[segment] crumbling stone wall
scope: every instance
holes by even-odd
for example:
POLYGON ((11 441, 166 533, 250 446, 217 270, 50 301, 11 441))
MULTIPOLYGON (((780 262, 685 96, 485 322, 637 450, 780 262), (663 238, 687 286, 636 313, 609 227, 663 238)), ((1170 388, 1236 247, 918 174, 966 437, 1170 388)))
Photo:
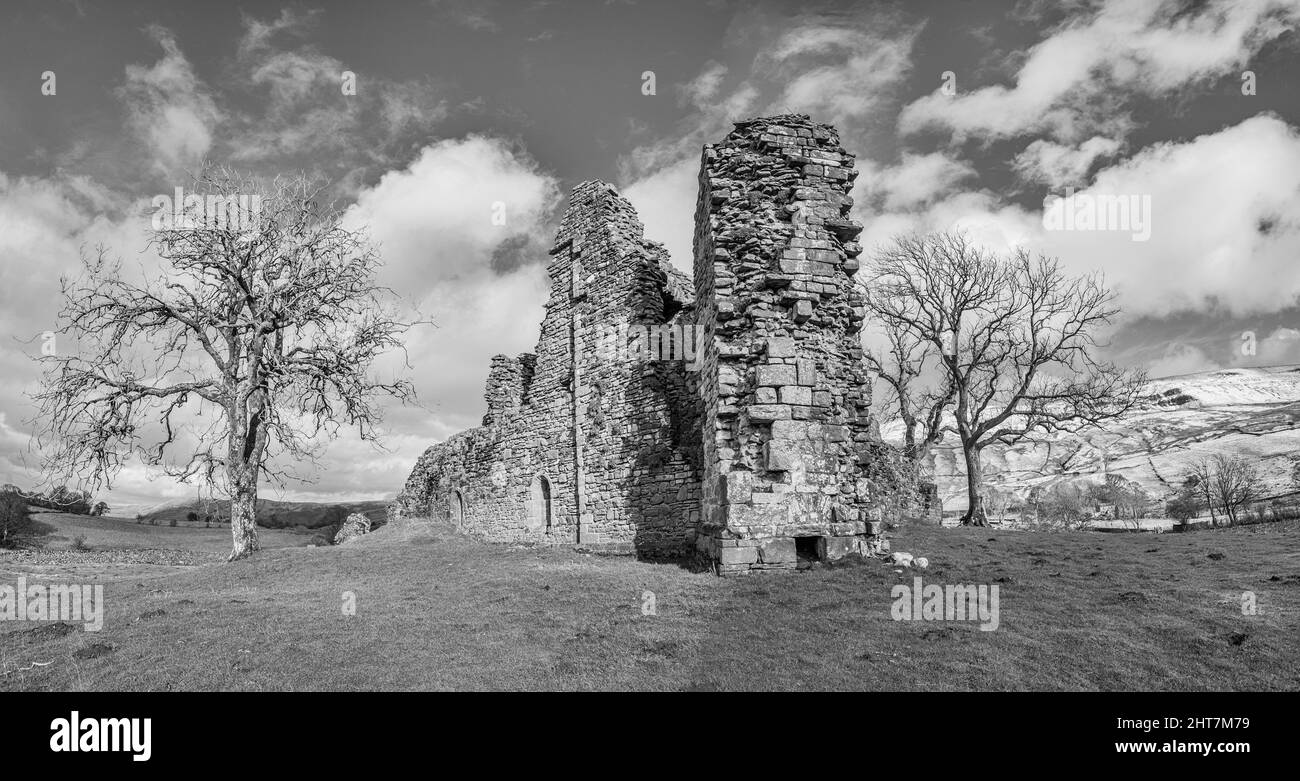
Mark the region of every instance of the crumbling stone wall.
POLYGON ((703 424, 702 520, 696 546, 725 573, 796 566, 800 547, 821 558, 876 551, 880 516, 868 472, 880 439, 869 412, 870 394, 859 335, 865 311, 860 291, 852 284, 861 248, 855 241, 863 226, 848 218, 855 157, 841 148, 836 130, 798 114, 741 122, 722 142, 704 147, 696 221, 695 276, 698 321, 707 329, 700 381, 703 424))
POLYGON ((514 358, 499 354, 492 358, 485 394, 488 410, 482 421, 482 425, 487 426, 506 418, 512 413, 517 412, 523 403, 535 372, 536 356, 532 354, 524 354, 514 358))
POLYGON ((566 543, 621 547, 647 555, 676 554, 688 548, 699 511, 699 428, 695 411, 696 386, 685 361, 629 354, 626 338, 641 327, 679 327, 695 323, 689 281, 669 265, 665 248, 643 238, 644 229, 630 204, 607 183, 587 181, 575 189, 560 224, 548 267, 551 289, 535 355, 494 356, 485 395, 488 407, 482 426, 429 448, 418 462, 394 508, 395 513, 448 518, 462 528, 494 540, 566 543))
POLYGON ((869 413, 870 392, 858 334, 866 309, 854 281, 861 225, 848 218, 854 159, 841 147, 835 130, 799 114, 743 121, 725 139, 704 149, 697 206, 693 281, 672 268, 663 246, 647 240, 632 206, 607 183, 586 181, 573 191, 547 265, 551 288, 535 354, 493 357, 487 384, 483 425, 430 447, 419 459, 391 513, 449 519, 462 529, 495 540, 615 546, 653 556, 695 550, 714 562, 720 574, 795 567, 801 554, 825 559, 883 551, 881 486, 900 474, 869 413))

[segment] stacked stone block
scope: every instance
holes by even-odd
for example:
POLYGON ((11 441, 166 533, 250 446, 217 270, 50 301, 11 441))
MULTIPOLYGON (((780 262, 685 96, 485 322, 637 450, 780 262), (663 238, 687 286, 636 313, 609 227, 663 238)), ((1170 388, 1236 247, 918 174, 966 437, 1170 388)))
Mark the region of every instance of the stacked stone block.
POLYGON ((416 465, 393 509, 397 515, 421 515, 459 521, 464 530, 491 540, 615 547, 649 556, 680 554, 689 548, 699 511, 699 431, 694 380, 681 362, 631 360, 623 350, 607 355, 609 334, 627 333, 629 325, 659 326, 694 322, 689 280, 671 268, 664 247, 643 238, 644 229, 630 204, 608 184, 592 181, 576 187, 560 224, 548 267, 551 289, 535 355, 494 356, 485 393, 488 409, 481 428, 458 434, 428 449, 416 465))
POLYGON ((483 417, 482 425, 488 426, 518 411, 522 404, 532 380, 535 369, 536 356, 532 354, 524 354, 514 358, 503 355, 493 356, 485 393, 488 410, 483 417))
POLYGON ((841 147, 835 130, 797 114, 741 122, 722 142, 704 147, 695 235, 696 310, 699 320, 709 331, 700 383, 703 430, 702 522, 696 547, 715 562, 721 574, 796 567, 800 548, 810 557, 831 558, 879 551, 880 517, 866 468, 879 441, 869 412, 870 394, 859 335, 866 307, 852 279, 858 268, 860 224, 848 218, 855 158, 841 147))

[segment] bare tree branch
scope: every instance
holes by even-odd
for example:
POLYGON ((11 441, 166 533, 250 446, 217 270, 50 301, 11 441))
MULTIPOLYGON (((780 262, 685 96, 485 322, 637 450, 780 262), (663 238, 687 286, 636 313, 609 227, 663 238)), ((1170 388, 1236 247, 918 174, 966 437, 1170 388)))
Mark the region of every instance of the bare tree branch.
POLYGON ((873 358, 873 366, 895 390, 915 380, 913 368, 898 369, 898 357, 914 363, 915 345, 924 344, 935 355, 944 375, 943 393, 923 397, 930 413, 925 420, 938 426, 943 408, 952 405, 953 425, 945 426, 960 438, 966 463, 970 505, 965 522, 984 525, 981 449, 992 443, 1013 444, 1029 437, 1077 431, 1123 414, 1137 402, 1146 377, 1098 359, 1096 335, 1120 312, 1099 274, 1075 278, 1065 275, 1058 261, 1017 249, 1003 258, 977 247, 962 233, 900 236, 876 254, 867 277, 869 310, 897 347, 893 369, 873 358))
POLYGON ((365 231, 345 228, 341 212, 318 202, 323 186, 304 177, 279 178, 267 184, 227 169, 208 167, 194 178, 205 212, 189 203, 180 219, 155 223, 149 244, 165 263, 162 273, 130 275, 100 247, 83 257, 82 277, 63 283, 62 333, 74 337, 80 349, 73 355, 46 356, 38 419, 48 475, 62 475, 107 486, 132 454, 182 480, 196 478, 232 499, 233 560, 258 549, 254 513, 259 478, 281 482, 292 476, 283 462, 315 461, 323 444, 345 426, 355 427, 363 439, 377 444, 381 397, 413 402, 415 392, 407 379, 373 377, 373 364, 384 352, 403 349, 402 336, 420 321, 401 320, 390 303, 394 293, 373 283, 381 262, 365 231))

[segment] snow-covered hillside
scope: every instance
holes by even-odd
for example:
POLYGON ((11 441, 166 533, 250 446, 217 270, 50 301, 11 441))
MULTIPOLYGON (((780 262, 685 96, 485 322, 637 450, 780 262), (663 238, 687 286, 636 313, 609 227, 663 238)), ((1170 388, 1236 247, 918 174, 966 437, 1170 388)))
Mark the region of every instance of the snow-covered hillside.
MULTIPOLYGON (((1139 409, 1105 427, 1041 442, 1025 442, 1012 447, 990 447, 984 452, 985 471, 991 485, 1010 489, 1023 495, 1031 486, 1065 480, 1099 479, 1107 472, 1119 474, 1141 484, 1154 498, 1171 495, 1195 460, 1221 451, 1249 455, 1262 476, 1266 495, 1288 494, 1297 490, 1291 479, 1293 464, 1300 459, 1300 367, 1287 366, 1258 369, 1232 369, 1153 380, 1149 385, 1150 398, 1139 409)), ((965 509, 965 482, 960 449, 951 434, 933 453, 933 467, 946 510, 965 509)), ((887 440, 901 441, 901 429, 891 424, 883 432, 887 440)))

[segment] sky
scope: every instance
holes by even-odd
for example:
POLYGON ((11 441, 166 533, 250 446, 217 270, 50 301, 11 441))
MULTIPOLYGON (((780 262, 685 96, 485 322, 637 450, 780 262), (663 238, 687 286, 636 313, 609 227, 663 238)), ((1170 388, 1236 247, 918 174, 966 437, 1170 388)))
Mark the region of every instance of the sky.
MULTIPOLYGON (((480 421, 490 356, 533 350, 547 292, 544 264, 567 191, 588 178, 613 182, 634 203, 648 231, 688 274, 700 148, 748 117, 797 111, 836 125, 862 172, 853 191, 867 253, 903 231, 961 229, 996 251, 1022 246, 1059 258, 1071 273, 1104 272, 1124 311, 1105 348, 1106 356, 1161 377, 1225 367, 1300 363, 1300 0, 1040 2, 1036 0, 858 3, 631 0, 437 0, 363 3, 9 2, 0 11, 0 422, 0 481, 32 485, 40 459, 31 442, 41 334, 56 327, 61 276, 75 272, 84 248, 99 246, 142 265, 157 262, 146 247, 150 199, 184 185, 204 161, 231 165, 260 176, 299 172, 325 177, 350 220, 368 225, 386 263, 380 279, 436 324, 414 330, 405 343, 420 405, 388 408, 382 451, 346 435, 328 446, 308 482, 262 488, 265 498, 329 501, 391 498, 424 448, 480 421), (1145 230, 1060 230, 1044 222, 1045 199, 1069 195, 1134 197, 1148 218, 1145 230), (344 72, 355 74, 355 94, 343 95, 344 72), (491 219, 497 202, 505 204, 505 223, 491 219)), ((133 461, 99 495, 120 510, 195 494, 133 461)))

